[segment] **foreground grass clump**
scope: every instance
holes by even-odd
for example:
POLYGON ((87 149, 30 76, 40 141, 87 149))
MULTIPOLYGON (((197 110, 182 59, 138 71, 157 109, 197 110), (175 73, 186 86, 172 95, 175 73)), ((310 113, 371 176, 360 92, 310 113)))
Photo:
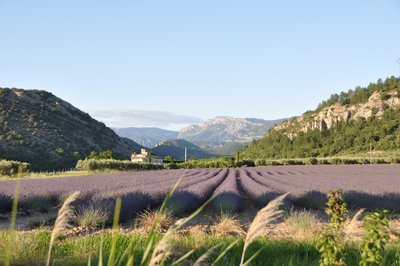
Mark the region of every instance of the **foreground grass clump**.
POLYGON ((293 236, 298 239, 309 239, 313 238, 318 231, 321 225, 316 214, 311 211, 294 211, 290 213, 286 219, 286 222, 290 229, 293 236))
POLYGON ((90 206, 79 208, 76 212, 76 216, 75 221, 77 225, 87 227, 91 227, 93 228, 98 227, 106 223, 109 218, 109 214, 104 210, 100 208, 96 208, 95 206, 89 205, 90 206))
POLYGON ((159 211, 153 211, 147 210, 141 213, 140 213, 137 219, 137 224, 134 225, 142 228, 145 232, 149 232, 156 221, 158 220, 159 223, 158 232, 164 232, 170 227, 173 225, 173 219, 174 221, 172 214, 168 211, 161 212, 159 211))
POLYGON ((211 220, 215 221, 214 222, 212 229, 214 233, 219 234, 235 235, 244 236, 245 232, 235 214, 227 213, 222 213, 211 220))

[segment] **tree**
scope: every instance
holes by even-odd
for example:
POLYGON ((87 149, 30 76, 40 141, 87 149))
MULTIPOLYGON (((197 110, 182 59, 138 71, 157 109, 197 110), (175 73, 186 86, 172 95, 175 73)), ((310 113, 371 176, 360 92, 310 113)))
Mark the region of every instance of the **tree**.
POLYGON ((96 152, 98 151, 93 151, 85 158, 88 159, 93 159, 97 160, 104 159, 112 159, 114 158, 113 153, 111 150, 108 150, 104 151, 96 152))

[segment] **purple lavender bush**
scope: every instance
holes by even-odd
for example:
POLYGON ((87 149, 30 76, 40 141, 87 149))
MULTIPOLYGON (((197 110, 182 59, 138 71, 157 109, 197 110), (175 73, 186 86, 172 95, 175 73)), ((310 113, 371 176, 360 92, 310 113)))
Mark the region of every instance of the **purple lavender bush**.
POLYGON ((228 174, 228 169, 223 169, 214 176, 204 181, 187 186, 181 187, 172 195, 167 204, 167 207, 172 213, 177 215, 192 211, 199 207, 212 195, 214 190, 222 183, 228 174))
POLYGON ((237 180, 236 175, 236 169, 229 169, 228 175, 224 181, 218 186, 213 195, 214 198, 212 202, 212 205, 215 210, 219 212, 228 212, 232 213, 241 211, 243 207, 243 200, 238 188, 237 180))

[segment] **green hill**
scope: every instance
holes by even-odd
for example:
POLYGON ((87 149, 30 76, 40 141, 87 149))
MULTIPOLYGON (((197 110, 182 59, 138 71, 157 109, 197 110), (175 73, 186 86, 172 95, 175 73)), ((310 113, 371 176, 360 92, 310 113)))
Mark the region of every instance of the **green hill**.
POLYGON ((383 82, 379 80, 364 88, 359 87, 354 90, 333 95, 326 101, 322 102, 315 111, 308 111, 301 116, 292 118, 278 125, 269 131, 263 139, 254 142, 239 151, 244 159, 270 159, 293 158, 321 157, 368 152, 372 146, 373 151, 394 151, 400 149, 400 79, 392 76, 383 82))
POLYGON ((42 170, 61 169, 74 167, 77 160, 85 157, 93 150, 112 150, 117 158, 129 158, 132 151, 139 151, 132 145, 128 144, 102 123, 95 120, 85 113, 47 91, 0 88, 0 158, 5 159, 29 162, 34 170, 42 170))
POLYGON ((173 139, 162 142, 151 150, 156 154, 161 157, 170 156, 177 160, 184 160, 185 148, 186 146, 187 150, 187 158, 189 159, 194 158, 198 159, 203 158, 217 157, 219 155, 209 153, 203 150, 194 144, 185 140, 179 139, 173 139))

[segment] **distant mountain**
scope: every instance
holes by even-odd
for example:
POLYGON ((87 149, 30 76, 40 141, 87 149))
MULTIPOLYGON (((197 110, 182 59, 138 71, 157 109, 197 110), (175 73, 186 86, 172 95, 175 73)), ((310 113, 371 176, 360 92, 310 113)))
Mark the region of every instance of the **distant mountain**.
POLYGON ((254 140, 261 139, 270 128, 283 121, 283 119, 273 120, 266 120, 250 118, 234 118, 225 116, 221 116, 209 120, 199 125, 191 125, 180 130, 178 137, 180 139, 184 139, 197 145, 204 149, 221 152, 222 151, 228 152, 225 154, 233 154, 235 149, 248 143, 254 140))
POLYGON ((380 80, 365 87, 360 87, 338 94, 334 94, 327 100, 321 103, 316 110, 306 112, 302 115, 287 120, 270 130, 263 139, 253 142, 247 147, 241 150, 242 158, 251 159, 289 158, 320 157, 369 152, 371 148, 375 151, 400 151, 400 78, 390 77, 384 81, 380 80))
POLYGON ((133 148, 136 153, 137 153, 143 149, 148 149, 147 147, 143 146, 128 138, 123 138, 125 137, 121 138, 131 147, 133 148))
POLYGON ((112 150, 118 158, 128 159, 133 151, 138 151, 133 144, 128 144, 102 123, 92 118, 88 114, 81 111, 65 101, 46 91, 0 88, 0 158, 5 159, 29 162, 34 170, 64 169, 74 167, 77 160, 85 157, 93 150, 112 150))
POLYGON ((185 146, 187 149, 187 159, 194 158, 203 158, 218 157, 218 155, 206 152, 194 144, 182 139, 173 139, 171 140, 163 141, 156 146, 152 150, 155 154, 161 157, 170 156, 177 160, 184 160, 185 146))
POLYGON ((126 128, 112 128, 119 136, 123 137, 128 138, 143 146, 151 148, 155 146, 160 142, 170 139, 174 139, 178 137, 178 132, 174 131, 157 128, 143 128, 130 127, 126 128))

